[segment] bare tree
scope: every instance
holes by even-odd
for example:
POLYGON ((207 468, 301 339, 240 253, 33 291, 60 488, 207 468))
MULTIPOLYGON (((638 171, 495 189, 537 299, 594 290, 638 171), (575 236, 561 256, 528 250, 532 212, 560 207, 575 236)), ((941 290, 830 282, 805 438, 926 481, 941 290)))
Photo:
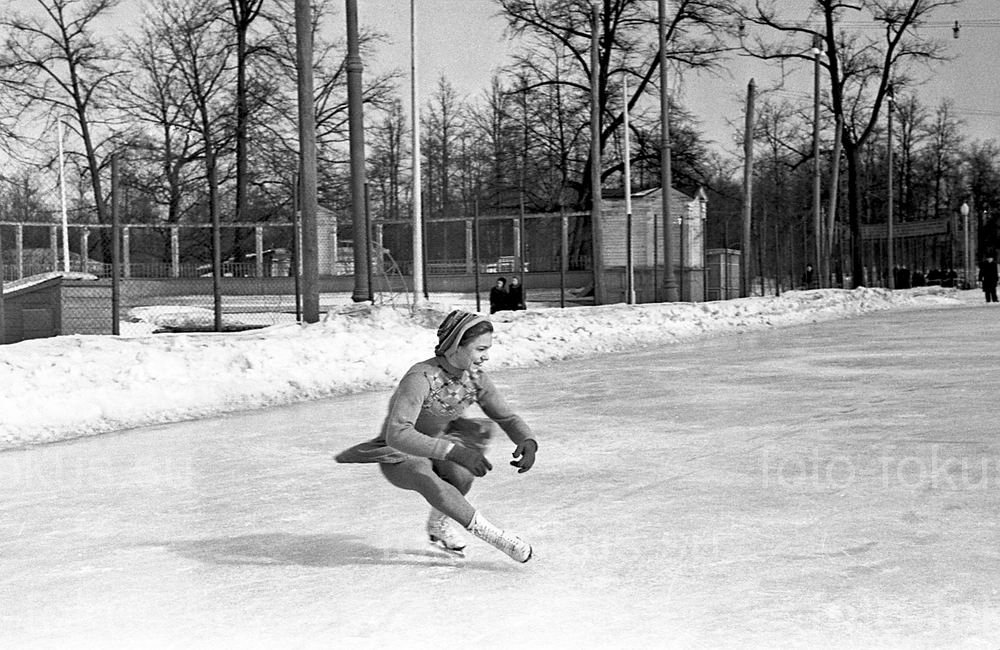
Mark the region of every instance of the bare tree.
MULTIPOLYGON (((958 175, 960 160, 960 153, 963 141, 960 131, 961 123, 953 113, 953 101, 946 99, 941 102, 936 110, 928 132, 929 145, 927 155, 929 170, 932 174, 931 185, 933 189, 930 208, 933 218, 941 218, 942 203, 956 208, 961 200, 958 175)), ((954 210, 944 210, 949 213, 954 210)))
POLYGON ((402 206, 405 199, 403 171, 407 164, 406 158, 408 151, 406 140, 409 130, 407 118, 401 101, 397 99, 379 118, 374 120, 368 132, 372 144, 368 158, 369 166, 369 178, 375 190, 372 197, 373 203, 381 204, 381 209, 376 209, 376 214, 388 219, 400 219, 403 213, 402 206))
POLYGON ((235 54, 237 71, 236 89, 235 134, 236 158, 236 206, 235 217, 237 221, 247 220, 248 146, 248 124, 250 117, 250 109, 248 99, 249 90, 247 78, 248 60, 258 48, 267 47, 263 45, 251 45, 248 40, 252 25, 260 15, 265 0, 229 0, 230 13, 236 36, 235 54))
MULTIPOLYGON (((761 199, 755 202, 760 220, 756 230, 765 236, 757 245, 758 258, 766 261, 759 270, 762 278, 768 275, 764 272, 770 261, 782 258, 781 247, 801 249, 799 258, 804 261, 808 255, 806 236, 811 219, 809 207, 811 203, 808 162, 813 160, 811 144, 809 119, 802 108, 786 99, 765 96, 758 111, 754 134, 755 140, 763 144, 757 168, 754 196, 761 199), (769 234, 773 234, 770 252, 765 244, 769 234), (797 230, 800 235, 794 244, 789 236, 797 230)), ((774 268, 772 275, 780 278, 782 269, 774 268)))
POLYGON ((901 89, 912 83, 909 66, 915 62, 927 63, 944 58, 943 46, 918 29, 935 11, 959 4, 960 0, 809 0, 808 15, 803 19, 790 18, 787 3, 779 3, 774 0, 756 0, 744 3, 739 12, 746 32, 743 41, 744 52, 752 56, 767 60, 796 61, 811 65, 813 58, 811 48, 816 41, 823 44, 823 65, 828 85, 830 109, 840 127, 840 136, 847 167, 849 224, 852 239, 851 262, 853 286, 862 286, 864 279, 861 240, 861 158, 864 147, 879 124, 890 83, 901 89), (869 31, 857 25, 866 19, 879 30, 869 31))
MULTIPOLYGON (((341 205, 348 196, 342 190, 347 163, 348 117, 346 54, 346 42, 332 41, 324 36, 324 26, 332 17, 334 3, 329 0, 313 0, 314 90, 316 119, 317 149, 320 165, 320 193, 328 205, 341 205)), ((297 155, 298 147, 295 120, 296 47, 294 35, 294 3, 289 0, 276 0, 267 17, 272 23, 274 38, 269 47, 269 64, 275 68, 275 83, 281 91, 268 97, 267 101, 276 119, 274 124, 260 125, 276 136, 275 146, 280 146, 297 155)), ((395 85, 400 73, 393 71, 373 75, 365 71, 362 102, 367 106, 386 108, 395 100, 395 85)), ((370 61, 385 37, 375 29, 363 28, 359 40, 362 58, 370 61)))
POLYGON ((225 32, 225 26, 222 20, 224 9, 221 5, 195 0, 162 0, 162 9, 154 20, 156 31, 168 50, 175 65, 173 70, 182 84, 183 100, 179 105, 182 126, 197 135, 200 142, 200 151, 209 198, 208 203, 209 220, 214 222, 219 214, 218 187, 218 160, 227 144, 232 142, 232 80, 230 74, 233 52, 225 32))
POLYGON ((119 0, 34 0, 32 13, 12 13, 0 19, 0 26, 9 32, 5 49, 0 54, 0 69, 4 70, 6 88, 14 92, 28 112, 53 115, 60 120, 64 115, 72 116, 83 146, 98 222, 105 223, 107 218, 100 174, 102 162, 94 128, 102 122, 108 99, 106 92, 119 71, 116 65, 117 55, 111 46, 97 36, 95 27, 117 4, 119 0))
POLYGON ((926 141, 927 121, 928 117, 926 109, 913 93, 897 97, 895 108, 899 126, 895 135, 900 154, 897 173, 900 180, 900 217, 903 221, 918 218, 915 196, 915 162, 921 148, 926 141))
MULTIPOLYGON (((540 86, 561 85, 563 106, 571 109, 572 122, 562 126, 564 135, 577 129, 590 118, 585 117, 590 95, 591 2, 587 0, 566 0, 542 3, 537 0, 497 0, 508 23, 509 33, 522 38, 524 49, 510 68, 515 75, 527 74, 530 81, 522 90, 529 93, 540 86), (561 57, 561 65, 555 66, 554 57, 561 57)), ((601 22, 598 93, 602 122, 600 139, 602 151, 621 125, 623 114, 619 79, 624 75, 630 76, 628 104, 633 108, 646 96, 657 90, 660 52, 657 36, 657 4, 641 0, 600 0, 601 22)), ((667 39, 668 56, 678 71, 712 70, 721 64, 720 54, 728 49, 724 39, 731 26, 732 0, 674 0, 670 14, 667 39)), ((571 171, 567 183, 577 192, 577 205, 588 205, 594 189, 590 187, 590 153, 580 150, 580 166, 571 171)), ((616 172, 602 165, 602 179, 616 172)), ((641 116, 637 116, 636 126, 641 128, 641 116)))
POLYGON ((196 0, 163 0, 163 11, 153 19, 156 28, 177 65, 176 72, 182 81, 186 100, 182 106, 185 127, 196 133, 200 141, 207 192, 208 217, 212 227, 213 290, 215 307, 215 327, 218 332, 222 326, 220 277, 222 260, 221 223, 219 192, 219 157, 225 146, 231 141, 232 85, 229 73, 233 54, 223 19, 225 9, 221 4, 196 0))
POLYGON ((180 66, 163 37, 163 30, 146 21, 135 35, 128 36, 124 42, 128 61, 134 73, 121 80, 118 104, 133 124, 128 139, 134 163, 148 162, 154 170, 142 185, 144 191, 158 204, 166 208, 162 218, 168 223, 179 223, 186 214, 186 209, 197 203, 184 198, 194 196, 191 166, 201 155, 200 139, 187 123, 185 112, 190 94, 180 72, 180 66))
POLYGON ((424 152, 427 158, 428 176, 428 184, 427 191, 429 212, 435 212, 435 196, 437 200, 436 211, 443 216, 449 216, 452 199, 451 183, 454 173, 452 162, 461 131, 464 127, 463 118, 465 108, 454 87, 446 77, 440 76, 437 87, 427 103, 427 111, 423 120, 423 129, 426 133, 424 152))
POLYGON ((997 217, 1000 212, 1000 146, 994 140, 972 143, 965 158, 967 180, 971 199, 970 204, 976 217, 978 238, 977 246, 979 259, 991 253, 995 258, 1000 242, 997 217))
POLYGON ((480 159, 486 161, 487 170, 477 169, 476 195, 482 198, 487 205, 499 205, 503 203, 504 192, 514 177, 514 150, 509 138, 511 128, 508 104, 513 100, 500 76, 494 75, 489 88, 469 107, 468 114, 469 127, 473 134, 480 159))

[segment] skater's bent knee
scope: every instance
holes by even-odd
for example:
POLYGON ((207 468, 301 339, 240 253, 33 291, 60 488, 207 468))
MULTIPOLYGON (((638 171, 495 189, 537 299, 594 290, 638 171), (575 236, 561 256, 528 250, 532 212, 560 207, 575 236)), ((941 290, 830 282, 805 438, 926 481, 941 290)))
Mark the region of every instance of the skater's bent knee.
POLYGON ((449 461, 442 461, 436 460, 432 462, 433 471, 443 480, 459 489, 463 494, 468 492, 471 487, 475 477, 468 469, 456 463, 449 461))
POLYGON ((390 464, 388 463, 380 464, 380 468, 383 474, 387 479, 392 484, 403 489, 416 489, 415 486, 419 480, 420 476, 431 472, 431 465, 429 459, 419 458, 413 458, 402 462, 390 464))
POLYGON ((433 471, 430 459, 420 458, 416 458, 395 464, 384 464, 380 466, 384 475, 393 485, 402 489, 416 491, 425 496, 429 496, 439 494, 446 483, 433 471))

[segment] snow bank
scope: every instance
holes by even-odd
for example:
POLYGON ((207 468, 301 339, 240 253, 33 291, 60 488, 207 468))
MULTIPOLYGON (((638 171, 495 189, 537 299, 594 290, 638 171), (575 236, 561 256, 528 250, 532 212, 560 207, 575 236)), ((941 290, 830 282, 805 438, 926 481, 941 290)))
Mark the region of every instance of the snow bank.
MULTIPOLYGON (((163 334, 132 337, 70 336, 28 341, 0 347, 0 449, 71 439, 111 431, 375 389, 390 389, 411 364, 432 355, 437 325, 452 306, 431 303, 414 311, 365 304, 333 308, 320 323, 309 325, 287 324, 248 332, 221 334, 163 334)), ((723 335, 844 318, 878 310, 963 304, 956 290, 927 288, 900 292, 872 289, 789 292, 782 296, 702 303, 666 303, 502 312, 493 316, 496 331, 490 364, 493 369, 525 366, 576 357, 673 343, 699 337, 723 335)))

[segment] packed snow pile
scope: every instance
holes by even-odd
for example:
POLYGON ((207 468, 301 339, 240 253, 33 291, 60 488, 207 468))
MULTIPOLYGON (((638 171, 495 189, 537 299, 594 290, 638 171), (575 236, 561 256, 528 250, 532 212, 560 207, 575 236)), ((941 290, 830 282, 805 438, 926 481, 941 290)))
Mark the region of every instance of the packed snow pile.
MULTIPOLYGON (((291 324, 238 333, 157 334, 132 337, 70 336, 33 340, 0 347, 0 449, 71 439, 111 431, 375 389, 390 389, 409 366, 433 354, 436 327, 453 305, 428 303, 415 310, 360 304, 335 308, 319 323, 308 325, 291 324)), ((876 289, 802 291, 771 297, 702 303, 669 303, 538 309, 493 315, 496 332, 489 367, 493 369, 528 366, 561 359, 668 344, 700 337, 755 331, 849 317, 878 310, 963 304, 958 291, 933 287, 898 292, 876 289)))

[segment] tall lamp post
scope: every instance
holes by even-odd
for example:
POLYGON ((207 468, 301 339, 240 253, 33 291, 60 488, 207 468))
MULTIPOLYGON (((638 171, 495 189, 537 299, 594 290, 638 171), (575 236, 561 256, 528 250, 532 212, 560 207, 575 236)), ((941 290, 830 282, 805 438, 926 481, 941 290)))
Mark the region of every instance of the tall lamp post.
POLYGON ((660 84, 660 107, 661 139, 660 146, 662 210, 664 254, 664 279, 663 284, 664 302, 675 302, 679 301, 679 290, 674 269, 673 237, 670 200, 672 192, 671 146, 670 139, 669 120, 670 114, 667 65, 668 65, 667 41, 668 33, 668 4, 667 0, 658 0, 658 25, 660 84))
MULTIPOLYGON (((422 211, 421 139, 420 128, 420 115, 418 85, 417 32, 417 23, 416 0, 411 0, 410 4, 411 90, 412 184, 412 220, 413 224, 412 251, 413 304, 418 304, 422 301, 425 290, 423 243, 424 229, 422 211)), ((478 293, 478 281, 476 287, 478 293)))
POLYGON ((347 0, 345 13, 347 21, 347 55, 344 62, 347 76, 350 167, 350 187, 354 258, 354 288, 351 299, 355 302, 362 302, 369 299, 370 265, 366 267, 366 260, 370 258, 368 233, 364 199, 366 179, 364 140, 365 136, 363 118, 363 89, 362 82, 363 64, 360 52, 357 0, 347 0))
POLYGON ((894 94, 893 86, 890 82, 886 96, 888 109, 887 150, 887 160, 888 174, 887 183, 888 187, 887 222, 887 262, 888 284, 889 289, 895 289, 894 224, 894 201, 893 172, 893 128, 894 94))
POLYGON ((819 288, 825 288, 829 281, 829 251, 824 251, 821 206, 821 172, 820 149, 820 101, 821 87, 820 83, 821 67, 822 42, 818 34, 814 39, 812 51, 814 58, 813 149, 813 223, 815 244, 814 259, 814 271, 819 278, 819 288))
POLYGON ((970 240, 969 233, 969 218, 970 208, 966 200, 960 207, 960 213, 963 219, 963 258, 964 284, 965 288, 970 288, 971 284, 970 280, 971 274, 970 240))
MULTIPOLYGON (((318 208, 317 189, 317 165, 315 123, 315 108, 313 74, 313 44, 310 0, 295 0, 298 114, 299 126, 299 160, 301 172, 298 189, 299 199, 301 248, 296 242, 296 249, 302 248, 298 258, 301 262, 302 302, 302 320, 307 323, 319 322, 319 284, 317 212, 318 208)), ((217 298, 216 304, 222 304, 217 298)))

